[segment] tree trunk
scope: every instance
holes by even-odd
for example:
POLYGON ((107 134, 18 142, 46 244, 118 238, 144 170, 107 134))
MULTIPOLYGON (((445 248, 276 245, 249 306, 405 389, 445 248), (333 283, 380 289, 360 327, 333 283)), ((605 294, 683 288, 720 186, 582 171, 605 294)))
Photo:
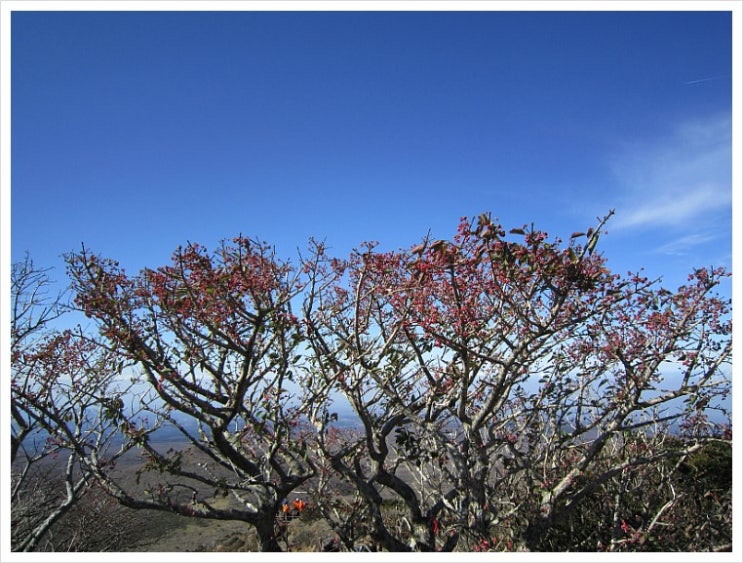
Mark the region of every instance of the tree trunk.
POLYGON ((553 518, 539 515, 530 521, 524 533, 524 541, 528 550, 533 552, 542 551, 543 541, 553 522, 553 518))
POLYGON ((271 516, 266 518, 265 520, 255 524, 255 529, 257 533, 262 552, 282 552, 283 550, 280 546, 276 534, 275 515, 271 514, 271 516))

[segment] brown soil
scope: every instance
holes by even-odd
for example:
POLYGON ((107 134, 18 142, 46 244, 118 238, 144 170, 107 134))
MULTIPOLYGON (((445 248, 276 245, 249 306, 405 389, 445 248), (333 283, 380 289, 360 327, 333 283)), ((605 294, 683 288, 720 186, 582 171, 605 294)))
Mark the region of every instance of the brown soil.
MULTIPOLYGON (((257 537, 249 525, 241 522, 198 519, 187 518, 167 513, 154 514, 150 511, 138 511, 137 516, 141 521, 142 528, 147 529, 149 534, 122 551, 133 552, 235 552, 258 551, 257 537)), ((333 537, 333 532, 324 520, 299 518, 288 523, 283 543, 285 548, 291 545, 291 551, 315 551, 333 537)))
MULTIPOLYGON (((134 552, 205 552, 258 551, 258 544, 253 527, 244 522, 191 518, 168 512, 155 510, 135 510, 116 505, 114 517, 126 531, 116 538, 115 544, 110 545, 110 551, 134 552)), ((332 539, 334 535, 328 524, 323 520, 305 515, 301 518, 288 522, 282 544, 286 550, 290 545, 292 551, 317 551, 319 546, 332 539)), ((138 454, 132 452, 118 462, 116 472, 118 480, 128 490, 142 490, 160 478, 156 471, 153 475, 145 472, 136 483, 136 473, 143 461, 138 454)), ((201 488, 200 496, 216 507, 226 507, 237 502, 232 496, 211 496, 215 491, 201 488)), ((160 450, 164 451, 171 447, 178 450, 182 444, 158 444, 160 450)), ((200 458, 197 452, 186 457, 188 464, 196 463, 200 458)))
MULTIPOLYGON (((236 551, 239 549, 216 549, 221 545, 226 545, 231 538, 241 538, 248 535, 249 526, 243 522, 190 519, 168 513, 153 513, 153 511, 140 511, 143 526, 149 528, 149 534, 124 551, 168 552, 236 551)), ((229 545, 236 548, 244 545, 245 541, 238 543, 233 540, 229 545)))

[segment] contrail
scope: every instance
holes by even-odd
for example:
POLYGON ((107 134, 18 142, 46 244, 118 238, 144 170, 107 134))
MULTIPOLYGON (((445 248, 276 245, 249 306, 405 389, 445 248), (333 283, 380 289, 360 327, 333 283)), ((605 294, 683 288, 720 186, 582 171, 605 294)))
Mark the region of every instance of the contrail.
POLYGON ((710 77, 694 80, 688 81, 683 83, 684 85, 688 85, 705 82, 720 79, 725 77, 725 75, 719 75, 717 76, 710 77))

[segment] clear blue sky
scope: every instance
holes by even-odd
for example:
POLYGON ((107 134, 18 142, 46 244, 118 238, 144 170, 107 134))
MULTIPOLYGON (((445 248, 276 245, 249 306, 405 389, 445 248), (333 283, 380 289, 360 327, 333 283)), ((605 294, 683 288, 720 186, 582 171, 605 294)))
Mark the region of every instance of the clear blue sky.
POLYGON ((166 264, 176 246, 193 240, 210 246, 241 233, 274 243, 282 254, 291 255, 312 236, 323 239, 341 255, 365 240, 379 240, 384 248, 408 247, 431 230, 438 239, 452 236, 460 216, 490 211, 508 228, 530 223, 564 237, 595 222, 596 217, 617 208, 602 249, 620 271, 645 267, 675 287, 694 266, 731 265, 731 15, 723 12, 379 13, 143 13, 17 12, 12 15, 12 258, 17 261, 27 250, 38 265, 56 267, 56 278, 63 277, 62 253, 85 246, 119 260, 129 271, 166 264))

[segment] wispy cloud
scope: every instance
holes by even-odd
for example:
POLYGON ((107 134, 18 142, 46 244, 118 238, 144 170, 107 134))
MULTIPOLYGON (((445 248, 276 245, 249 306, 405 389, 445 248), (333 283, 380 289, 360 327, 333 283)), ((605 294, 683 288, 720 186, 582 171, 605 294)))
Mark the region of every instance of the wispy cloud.
POLYGON ((721 190, 717 184, 703 184, 689 187, 685 189, 678 189, 670 188, 663 193, 656 193, 644 201, 627 203, 622 212, 618 214, 618 220, 613 224, 616 228, 641 227, 661 227, 665 226, 690 227, 697 217, 711 211, 728 206, 731 200, 731 194, 727 191, 721 190))
MULTIPOLYGON (((732 198, 731 181, 731 123, 729 117, 717 117, 703 121, 689 122, 679 127, 665 139, 637 144, 616 155, 613 167, 620 190, 615 196, 616 219, 613 223, 614 229, 632 228, 636 229, 664 227, 694 229, 700 227, 699 221, 710 217, 713 213, 730 207, 732 198)), ((691 237, 686 243, 694 241, 691 237)))
POLYGON ((726 78, 726 75, 717 75, 715 76, 714 76, 698 79, 687 81, 686 81, 682 84, 686 85, 689 85, 707 82, 717 80, 724 78, 726 78))
POLYGON ((655 253, 677 256, 683 256, 691 249, 697 246, 719 239, 721 236, 709 233, 696 233, 680 237, 654 249, 655 253))

